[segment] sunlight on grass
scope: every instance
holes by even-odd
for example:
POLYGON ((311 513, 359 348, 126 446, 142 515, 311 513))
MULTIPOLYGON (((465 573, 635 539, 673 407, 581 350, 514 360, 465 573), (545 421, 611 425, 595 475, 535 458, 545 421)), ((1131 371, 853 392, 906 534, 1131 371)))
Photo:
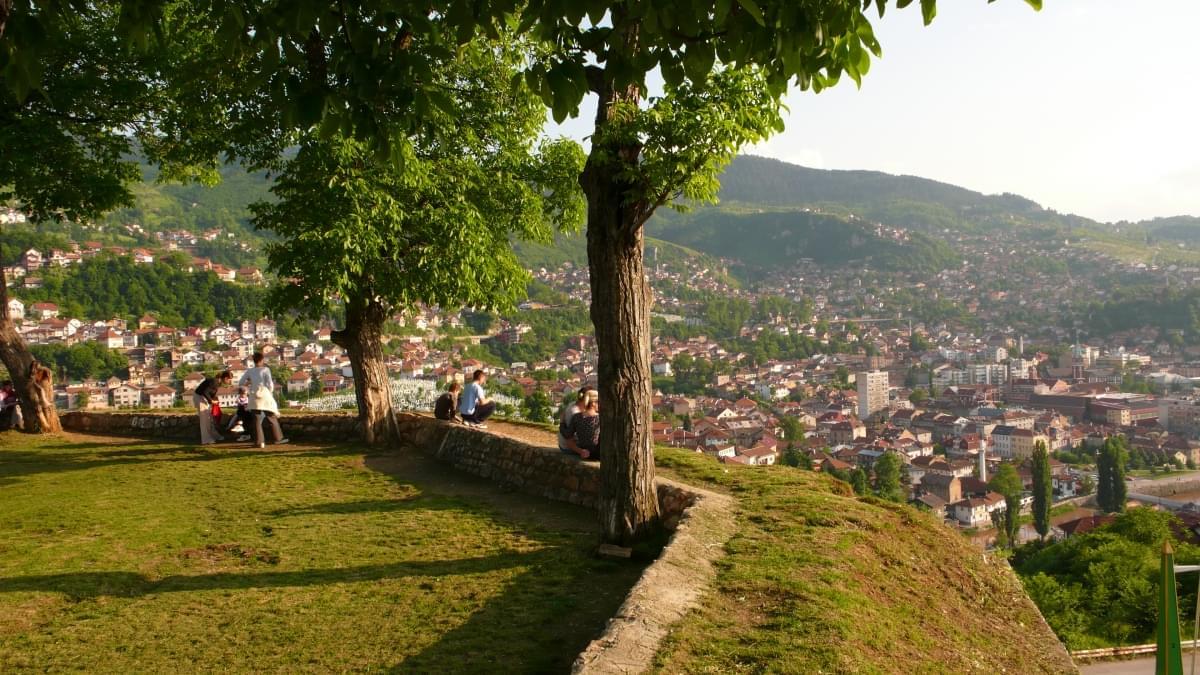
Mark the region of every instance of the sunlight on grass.
POLYGON ((210 451, 187 445, 79 437, 50 440, 0 434, 0 670, 176 671, 180 669, 273 670, 390 669, 437 671, 563 670, 616 609, 642 569, 635 564, 598 561, 590 554, 598 538, 592 515, 581 510, 503 492, 420 458, 366 457, 355 448, 294 448, 273 452, 231 447, 210 451))

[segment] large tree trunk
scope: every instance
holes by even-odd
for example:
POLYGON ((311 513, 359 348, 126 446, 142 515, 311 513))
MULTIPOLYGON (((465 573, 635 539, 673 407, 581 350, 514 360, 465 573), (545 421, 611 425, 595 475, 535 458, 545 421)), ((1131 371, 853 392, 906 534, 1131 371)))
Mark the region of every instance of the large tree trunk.
MULTIPOLYGON (((587 244, 590 270, 591 316, 595 329, 598 352, 598 389, 600 397, 601 459, 600 517, 606 541, 625 545, 654 533, 660 526, 650 425, 651 417, 652 376, 650 366, 650 317, 651 291, 644 274, 643 226, 647 213, 640 195, 635 196, 634 187, 620 177, 622 163, 636 163, 640 150, 638 146, 594 143, 580 183, 588 199, 587 244)), ((623 100, 637 101, 640 93, 635 86, 616 90, 607 82, 603 87, 596 123, 599 138, 614 103, 623 100)))
POLYGON ((352 299, 346 303, 346 329, 332 332, 332 341, 347 350, 352 367, 359 418, 363 422, 364 438, 367 444, 377 446, 390 444, 398 439, 398 429, 391 397, 390 383, 382 348, 382 332, 386 317, 386 308, 375 299, 352 299))
POLYGON ((62 431, 61 424, 54 405, 54 397, 50 371, 37 363, 9 316, 8 305, 7 278, 0 282, 0 358, 8 372, 20 400, 21 409, 24 420, 24 430, 31 433, 50 433, 62 431))

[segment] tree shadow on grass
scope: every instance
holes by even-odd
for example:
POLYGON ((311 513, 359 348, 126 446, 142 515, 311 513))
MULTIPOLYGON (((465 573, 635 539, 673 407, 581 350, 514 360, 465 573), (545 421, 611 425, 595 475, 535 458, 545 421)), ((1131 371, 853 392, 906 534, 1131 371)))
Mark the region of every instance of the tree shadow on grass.
POLYGON ((410 561, 352 567, 282 571, 225 572, 201 575, 171 575, 156 580, 132 571, 77 572, 4 578, 0 579, 0 592, 38 592, 61 593, 75 599, 92 598, 104 596, 131 598, 160 593, 218 590, 237 590, 310 586, 373 581, 406 577, 474 575, 529 564, 531 558, 544 553, 540 551, 532 553, 508 551, 494 555, 456 560, 410 561))
POLYGON ((387 672, 398 673, 466 672, 475 673, 517 672, 528 673, 566 673, 579 652, 602 632, 608 620, 615 614, 643 570, 642 564, 629 561, 608 561, 589 558, 568 563, 558 556, 552 559, 530 560, 530 569, 511 580, 501 593, 491 599, 464 623, 441 636, 437 641, 416 654, 390 667, 387 672))
MULTIPOLYGON (((251 458, 256 459, 268 459, 284 457, 328 457, 362 455, 362 449, 343 446, 281 450, 271 449, 235 449, 231 446, 216 447, 182 444, 165 446, 159 443, 151 448, 91 453, 63 453, 0 449, 0 480, 41 474, 88 470, 113 466, 144 464, 154 462, 196 462, 251 458)), ((65 449, 74 449, 69 445, 64 445, 65 449)), ((279 446, 291 448, 295 446, 279 446)))

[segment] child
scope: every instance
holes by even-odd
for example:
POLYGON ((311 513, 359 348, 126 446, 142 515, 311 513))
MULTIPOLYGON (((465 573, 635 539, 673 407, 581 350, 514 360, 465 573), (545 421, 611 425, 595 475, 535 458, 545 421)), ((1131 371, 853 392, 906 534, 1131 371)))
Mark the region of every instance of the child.
POLYGON ((232 431, 235 426, 240 422, 242 426, 242 434, 238 439, 239 443, 249 440, 250 423, 253 419, 248 409, 249 400, 247 388, 243 386, 238 388, 238 396, 236 400, 237 407, 235 415, 231 419, 229 426, 227 430, 232 431))

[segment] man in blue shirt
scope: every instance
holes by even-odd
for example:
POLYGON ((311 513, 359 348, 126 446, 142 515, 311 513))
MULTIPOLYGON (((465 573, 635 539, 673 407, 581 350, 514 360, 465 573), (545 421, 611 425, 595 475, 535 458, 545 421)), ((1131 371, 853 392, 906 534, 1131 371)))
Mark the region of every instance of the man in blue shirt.
POLYGON ((472 381, 465 389, 460 398, 459 405, 459 410, 465 424, 478 428, 486 428, 485 420, 495 412, 496 403, 488 398, 483 387, 487 381, 487 374, 482 370, 476 370, 473 374, 472 381))

